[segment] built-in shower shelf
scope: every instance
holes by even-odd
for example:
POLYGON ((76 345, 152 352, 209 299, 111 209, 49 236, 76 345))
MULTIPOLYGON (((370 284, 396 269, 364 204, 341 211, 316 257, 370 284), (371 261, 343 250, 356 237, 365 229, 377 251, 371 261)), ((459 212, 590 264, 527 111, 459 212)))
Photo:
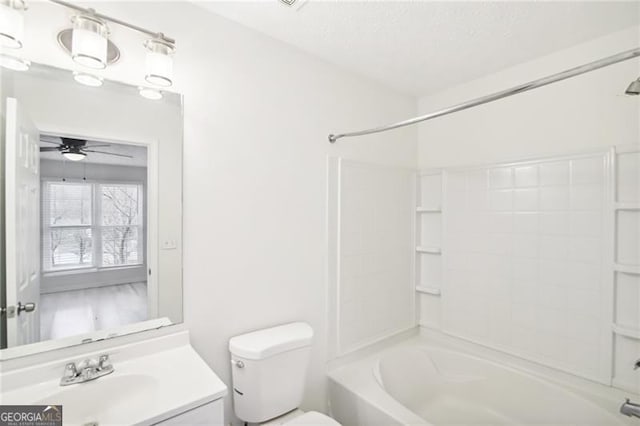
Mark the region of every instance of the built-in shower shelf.
POLYGON ((629 338, 638 339, 640 340, 640 329, 622 326, 617 324, 613 324, 612 328, 614 333, 618 335, 624 336, 629 338))
POLYGON ((440 296, 442 291, 438 288, 429 287, 421 286, 417 286, 415 291, 422 293, 431 295, 436 296, 440 296))
POLYGON ((431 207, 423 206, 418 206, 415 210, 419 213, 441 213, 442 211, 440 207, 431 207))
POLYGON ((640 266, 636 265, 614 264, 614 269, 615 271, 629 274, 640 275, 640 266))
POLYGON ((615 209, 618 210, 625 210, 640 211, 640 203, 632 202, 617 202, 619 203, 615 203, 615 209))
POLYGON ((432 254, 436 254, 438 255, 442 253, 441 248, 437 247, 418 246, 417 248, 416 246, 416 251, 420 253, 432 254))

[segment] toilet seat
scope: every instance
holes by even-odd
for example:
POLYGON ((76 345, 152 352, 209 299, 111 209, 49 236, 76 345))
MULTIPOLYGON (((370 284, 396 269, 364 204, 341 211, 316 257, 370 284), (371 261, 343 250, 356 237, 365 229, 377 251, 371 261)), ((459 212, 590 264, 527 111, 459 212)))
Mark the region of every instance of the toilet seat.
POLYGON ((323 414, 314 411, 310 411, 287 422, 282 426, 340 426, 340 424, 336 421, 323 414))

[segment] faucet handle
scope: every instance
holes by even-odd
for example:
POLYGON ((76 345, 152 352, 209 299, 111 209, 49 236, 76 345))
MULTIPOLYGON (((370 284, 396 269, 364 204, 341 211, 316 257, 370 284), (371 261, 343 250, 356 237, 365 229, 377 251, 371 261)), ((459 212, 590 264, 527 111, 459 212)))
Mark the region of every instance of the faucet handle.
POLYGON ((101 370, 106 369, 104 368, 109 368, 111 365, 110 361, 109 356, 108 354, 102 354, 104 355, 100 355, 98 362, 98 369, 101 370))
POLYGON ((65 371, 63 377, 72 378, 72 377, 76 377, 78 375, 78 371, 75 363, 74 362, 70 362, 65 365, 65 371))

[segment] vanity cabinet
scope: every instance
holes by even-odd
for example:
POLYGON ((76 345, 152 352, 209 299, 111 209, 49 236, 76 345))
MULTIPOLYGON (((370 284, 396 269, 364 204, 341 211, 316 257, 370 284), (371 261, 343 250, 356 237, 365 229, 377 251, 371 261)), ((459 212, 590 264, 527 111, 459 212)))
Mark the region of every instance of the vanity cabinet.
POLYGON ((222 426, 224 423, 223 398, 211 402, 187 411, 165 420, 158 423, 155 425, 168 426, 201 425, 218 425, 222 426))

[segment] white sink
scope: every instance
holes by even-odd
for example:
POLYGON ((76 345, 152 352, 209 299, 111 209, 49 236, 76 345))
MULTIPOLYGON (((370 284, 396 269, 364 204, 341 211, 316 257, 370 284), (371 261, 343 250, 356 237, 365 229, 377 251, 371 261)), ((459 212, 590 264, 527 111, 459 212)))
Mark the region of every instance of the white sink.
POLYGON ((117 425, 151 425, 225 397, 227 390, 224 384, 190 346, 187 332, 173 335, 70 357, 60 358, 56 360, 0 373, 0 405, 36 404, 41 405, 63 405, 63 425, 75 425, 96 424, 100 426, 117 425), (88 382, 60 387, 60 379, 68 362, 77 362, 87 358, 98 358, 101 353, 109 354, 114 369, 113 373, 88 382))
POLYGON ((87 382, 64 387, 36 402, 39 405, 63 405, 64 423, 77 424, 99 423, 100 425, 117 424, 122 417, 122 414, 132 409, 144 411, 152 407, 159 381, 148 375, 132 374, 119 375, 115 372, 107 376, 87 382))

